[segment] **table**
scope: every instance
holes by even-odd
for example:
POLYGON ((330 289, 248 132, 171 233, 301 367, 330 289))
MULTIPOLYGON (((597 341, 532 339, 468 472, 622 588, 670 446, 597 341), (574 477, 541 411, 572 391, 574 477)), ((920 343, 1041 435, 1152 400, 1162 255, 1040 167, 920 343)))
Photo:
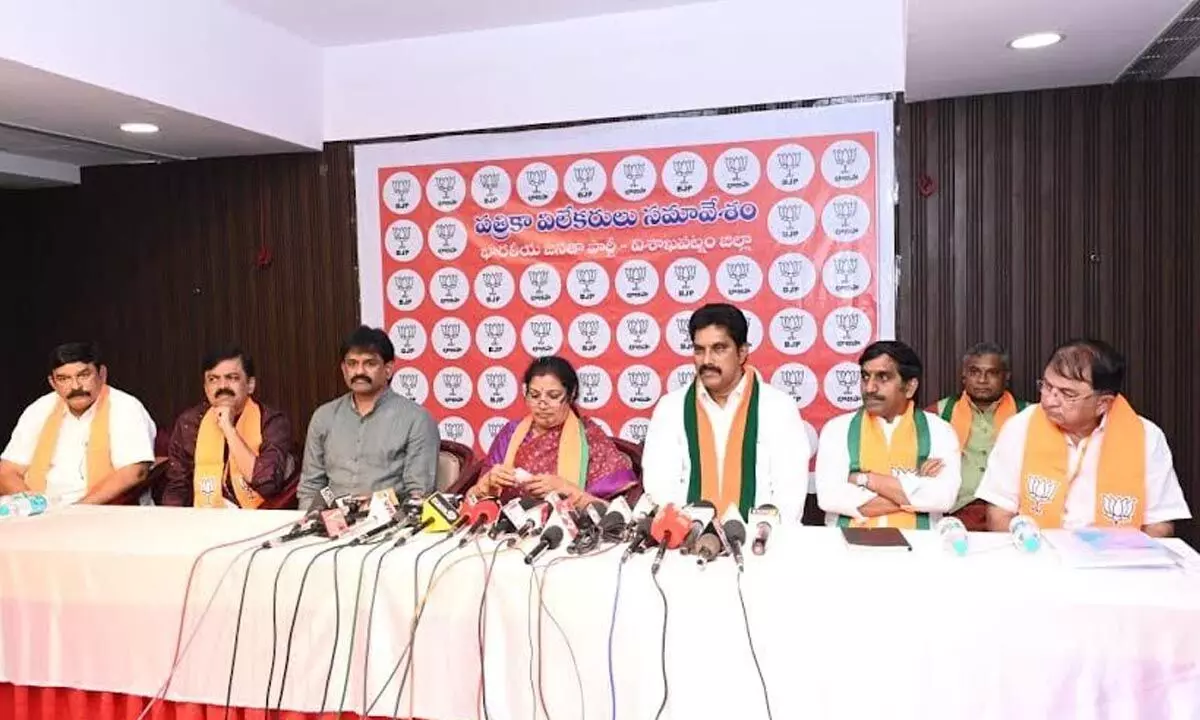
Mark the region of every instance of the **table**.
MULTIPOLYGON (((776 718, 1200 718, 1200 558, 1178 540, 1170 545, 1189 559, 1190 570, 1067 571, 1052 551, 1020 555, 1002 535, 975 533, 967 559, 946 555, 931 532, 908 532, 913 553, 849 552, 834 529, 791 527, 777 530, 764 557, 748 557, 743 586, 754 641, 776 718)), ((0 680, 18 687, 72 688, 145 697, 154 696, 170 667, 185 582, 193 560, 203 548, 287 524, 299 515, 288 511, 241 512, 167 508, 73 506, 39 517, 0 522, 0 680)), ((414 607, 414 558, 436 535, 390 553, 383 559, 370 635, 366 634, 367 608, 378 550, 368 560, 352 655, 348 635, 365 547, 337 551, 337 603, 332 551, 318 558, 308 576, 289 655, 286 636, 302 576, 312 557, 332 546, 317 540, 257 553, 250 568, 231 695, 234 706, 263 708, 270 676, 271 703, 302 714, 337 708, 349 666, 345 710, 361 711, 365 676, 370 697, 380 692, 408 642, 414 607), (272 590, 280 576, 274 633, 272 590), (278 699, 285 660, 288 678, 278 699)), ((612 717, 607 649, 620 551, 546 565, 543 600, 563 632, 543 613, 539 645, 537 589, 519 553, 500 552, 488 590, 485 640, 488 717, 499 720, 547 717, 530 685, 530 661, 541 661, 541 691, 550 719, 612 717)), ((733 563, 725 559, 700 571, 693 560, 671 554, 658 575, 669 605, 666 663, 670 694, 664 718, 759 718, 767 716, 744 629, 733 563)), ((478 625, 481 588, 493 545, 485 541, 447 556, 415 636, 414 666, 398 708, 400 716, 456 720, 481 718, 478 625)), ((166 694, 171 702, 223 708, 247 556, 230 548, 206 556, 194 579, 186 629, 197 633, 166 694), (212 608, 199 623, 200 610, 211 596, 212 608)), ((653 718, 662 700, 662 602, 649 573, 650 556, 638 556, 624 566, 613 643, 617 718, 653 718)), ((394 681, 371 713, 389 717, 397 707, 394 681)), ((422 592, 441 548, 428 551, 419 568, 422 592)), ((108 717, 133 717, 126 697, 108 717)))

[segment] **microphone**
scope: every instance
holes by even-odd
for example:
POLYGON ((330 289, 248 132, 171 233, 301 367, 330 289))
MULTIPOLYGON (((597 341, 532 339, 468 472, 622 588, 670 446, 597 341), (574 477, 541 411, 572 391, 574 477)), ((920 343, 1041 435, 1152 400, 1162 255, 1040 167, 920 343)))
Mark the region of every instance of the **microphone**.
POLYGON ((678 548, 682 543, 690 527, 687 518, 679 512, 674 504, 669 504, 660 511, 651 524, 651 535, 659 544, 659 549, 651 568, 652 574, 657 574, 666 550, 678 548))
POLYGON ((721 525, 726 544, 730 551, 740 572, 744 571, 744 560, 742 549, 746 539, 746 526, 736 506, 730 505, 727 509, 721 525))
POLYGON ((462 523, 462 517, 449 496, 443 493, 434 493, 425 499, 421 506, 420 516, 422 529, 434 533, 452 531, 462 523))
POLYGON ((619 497, 609 504, 607 511, 599 523, 599 528, 604 539, 616 542, 620 540, 625 533, 627 527, 632 519, 632 511, 624 497, 619 497))
POLYGON ((755 525, 756 529, 755 537, 752 543, 752 552, 756 555, 764 555, 767 542, 774 527, 779 524, 779 511, 774 505, 765 504, 751 511, 749 519, 750 523, 755 525))
POLYGON ((637 522, 641 519, 647 517, 653 517, 657 511, 657 505, 648 493, 643 493, 633 508, 632 517, 627 527, 627 532, 632 532, 637 522))
POLYGON ((573 539, 579 534, 579 529, 574 519, 575 515, 573 503, 560 493, 552 492, 545 496, 546 503, 551 506, 554 515, 562 526, 567 537, 573 539))
POLYGON ((574 512, 574 516, 579 530, 599 529, 604 515, 607 509, 605 503, 598 501, 587 504, 584 508, 574 512))
POLYGON ((533 504, 526 508, 523 523, 517 532, 517 536, 512 541, 514 542, 519 539, 523 539, 534 533, 539 532, 546 524, 550 518, 551 510, 550 506, 543 502, 532 500, 533 504))
POLYGON ((1009 530, 1013 544, 1020 550, 1032 553, 1040 549, 1041 543, 1041 534, 1037 523, 1027 515, 1017 515, 1010 520, 1009 530))
POLYGON ((514 498, 500 508, 499 516, 487 533, 487 537, 491 540, 496 540, 500 535, 514 533, 523 523, 524 509, 521 507, 521 498, 514 498))
POLYGON ((708 531, 700 537, 696 544, 697 564, 703 567, 709 562, 713 560, 721 551, 721 542, 717 535, 708 531))
POLYGON ((567 549, 569 554, 584 554, 596 548, 601 540, 600 526, 605 506, 603 502, 596 501, 575 512, 574 516, 579 532, 567 549))
POLYGON ((463 547, 477 535, 487 525, 496 521, 500 513, 500 505, 495 499, 488 498, 477 501, 472 509, 469 528, 459 543, 459 547, 463 547))
POLYGON ((695 552, 697 543, 702 535, 715 518, 716 512, 715 506, 711 502, 702 500, 695 503, 684 506, 682 513, 691 519, 690 527, 681 545, 681 553, 685 555, 695 552))
POLYGON ((966 527, 957 517, 945 516, 937 523, 936 530, 942 542, 943 548, 951 550, 959 557, 965 556, 968 551, 968 536, 966 527))
POLYGON ((551 516, 541 534, 538 542, 532 550, 525 556, 525 564, 530 565, 545 551, 557 549, 563 541, 569 530, 563 522, 564 518, 555 511, 551 516))

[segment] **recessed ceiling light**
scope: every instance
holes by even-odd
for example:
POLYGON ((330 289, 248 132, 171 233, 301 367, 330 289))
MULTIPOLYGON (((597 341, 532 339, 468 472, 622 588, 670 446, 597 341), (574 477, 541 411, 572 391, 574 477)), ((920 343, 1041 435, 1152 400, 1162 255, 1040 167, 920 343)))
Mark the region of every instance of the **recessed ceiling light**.
POLYGON ((1064 38, 1063 34, 1056 32, 1039 32, 1022 36, 1015 39, 1008 43, 1008 47, 1019 50, 1037 49, 1047 47, 1061 42, 1064 38))
POLYGON ((125 132, 135 134, 151 134, 159 132, 159 128, 156 124, 141 122, 132 122, 130 123, 124 123, 120 125, 120 129, 125 132))

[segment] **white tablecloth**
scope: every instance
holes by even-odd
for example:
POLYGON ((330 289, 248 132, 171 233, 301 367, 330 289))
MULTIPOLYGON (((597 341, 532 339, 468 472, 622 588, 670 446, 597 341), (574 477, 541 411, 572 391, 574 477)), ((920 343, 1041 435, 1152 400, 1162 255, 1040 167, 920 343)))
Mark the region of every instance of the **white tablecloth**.
MULTIPOLYGON (((765 557, 748 557, 744 588, 754 637, 776 718, 1200 718, 1200 574, 1195 570, 1067 571, 1051 550, 1032 556, 1018 554, 1001 535, 972 535, 972 555, 964 559, 944 555, 932 533, 908 532, 914 553, 880 553, 846 551, 837 530, 795 527, 778 530, 765 557)), ((0 681, 154 695, 169 669, 186 577, 194 557, 207 546, 268 530, 296 518, 296 513, 69 507, 41 517, 0 522, 0 681)), ((688 558, 669 554, 660 575, 670 608, 666 653, 670 695, 665 718, 766 718, 742 622, 732 563, 725 560, 702 571, 688 558)), ((564 628, 580 670, 582 697, 566 644, 547 616, 541 622, 541 686, 550 718, 601 720, 612 717, 607 646, 619 552, 556 563, 547 571, 544 604, 564 628)), ((417 633, 413 679, 407 685, 399 714, 439 720, 480 718, 478 615, 485 561, 470 547, 447 557, 417 633)), ((537 641, 536 593, 530 594, 530 572, 517 552, 501 553, 489 591, 486 642, 488 711, 495 720, 544 717, 530 685, 530 637, 537 641)), ((649 557, 636 557, 624 569, 613 647, 617 718, 653 718, 663 693, 660 657, 662 602, 650 579, 649 557)), ((171 685, 167 699, 223 705, 226 695, 237 608, 247 564, 245 555, 217 588, 236 551, 221 551, 206 557, 194 583, 187 632, 216 588, 215 601, 171 685)), ((407 643, 413 611, 413 558, 428 540, 388 554, 383 564, 370 638, 366 635, 367 604, 376 562, 368 562, 345 709, 362 708, 363 650, 369 645, 368 695, 376 696, 407 643)), ((282 708, 319 711, 335 635, 333 552, 312 567, 296 623, 282 708)), ((272 649, 272 587, 288 547, 258 553, 251 570, 232 690, 233 705, 263 707, 272 649)), ((349 654, 349 632, 364 547, 338 552, 339 641, 326 710, 338 707, 349 654)), ((296 550, 280 575, 272 707, 277 699, 298 585, 309 559, 328 544, 296 550)), ((395 681, 373 712, 390 716, 395 706, 395 681)), ((427 553, 421 565, 421 588, 427 582, 440 548, 427 553)), ((1171 542, 1194 563, 1200 561, 1184 544, 1171 542)))

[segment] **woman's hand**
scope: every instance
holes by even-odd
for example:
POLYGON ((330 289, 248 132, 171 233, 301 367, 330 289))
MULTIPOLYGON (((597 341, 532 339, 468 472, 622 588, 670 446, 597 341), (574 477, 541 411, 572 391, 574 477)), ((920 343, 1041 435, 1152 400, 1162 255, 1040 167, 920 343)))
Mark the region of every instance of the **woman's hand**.
POLYGON ((504 489, 520 487, 520 484, 516 479, 514 469, 508 467, 503 465, 495 465, 489 470, 488 475, 489 484, 493 490, 498 491, 504 489))
POLYGON ((562 478, 552 474, 539 474, 533 476, 524 486, 524 491, 531 496, 539 498, 543 497, 551 492, 557 492, 573 499, 575 487, 562 478))

